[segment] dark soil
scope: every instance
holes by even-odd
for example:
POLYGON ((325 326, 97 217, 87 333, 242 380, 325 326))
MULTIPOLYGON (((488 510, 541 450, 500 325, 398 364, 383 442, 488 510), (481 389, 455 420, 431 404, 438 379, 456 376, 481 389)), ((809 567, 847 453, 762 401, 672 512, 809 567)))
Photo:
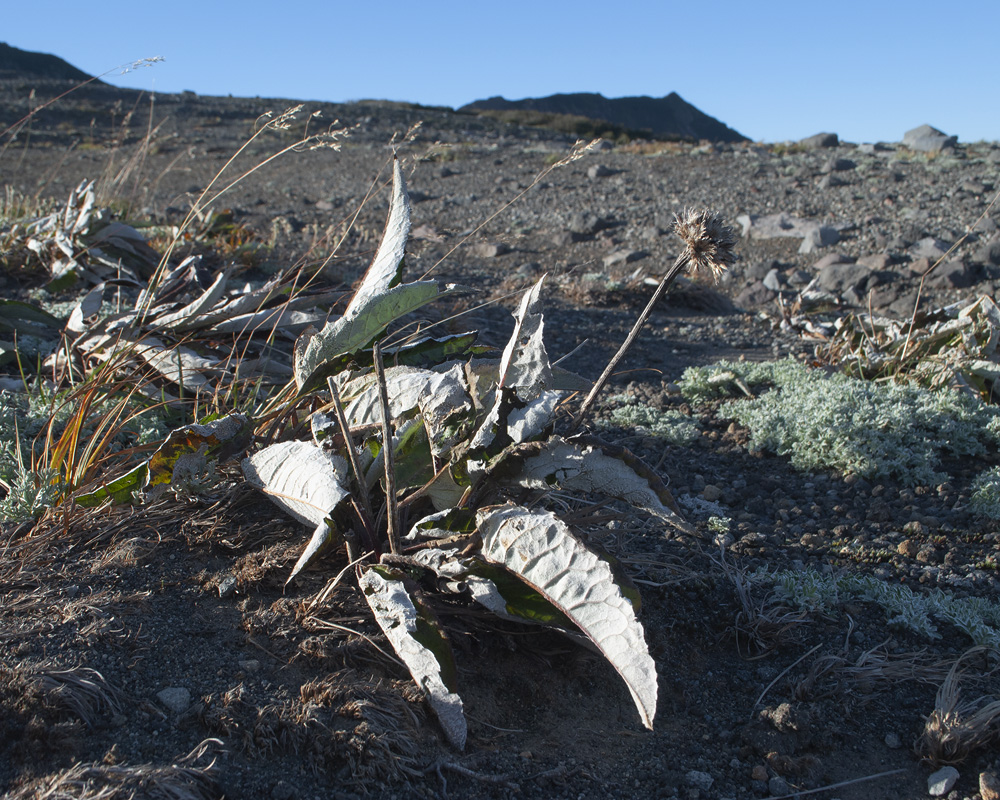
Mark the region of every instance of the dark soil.
MULTIPOLYGON (((782 327, 778 293, 746 294, 763 265, 807 269, 820 254, 798 255, 798 240, 745 240, 737 270, 719 286, 699 276, 678 287, 655 313, 611 389, 698 417, 703 434, 687 448, 619 427, 602 433, 654 465, 705 538, 679 536, 628 508, 612 506, 582 516, 579 531, 621 558, 644 595, 641 618, 659 674, 660 696, 655 732, 643 729, 624 685, 604 660, 556 634, 487 619, 457 601, 435 601, 453 639, 470 731, 466 752, 450 751, 406 671, 393 658, 350 576, 325 592, 346 562, 333 552, 285 586, 307 533, 235 478, 211 497, 100 510, 55 508, 34 525, 4 525, 0 547, 0 791, 13 798, 100 797, 101 786, 135 797, 323 798, 332 797, 746 798, 774 796, 868 778, 818 795, 845 799, 923 797, 931 767, 913 751, 949 667, 971 647, 966 636, 944 625, 937 641, 887 628, 884 610, 858 603, 807 615, 782 606, 745 576, 760 568, 864 573, 919 591, 942 586, 967 596, 994 598, 1000 585, 983 565, 997 558, 999 528, 964 511, 973 476, 999 459, 947 465, 950 480, 938 486, 909 488, 795 471, 784 458, 747 450, 747 434, 708 406, 690 408, 670 387, 686 366, 728 358, 809 357, 815 344, 782 327), (729 537, 716 542, 707 525, 715 507, 733 521, 729 537), (188 690, 188 700, 172 710, 159 693, 168 688, 188 690)), ((854 223, 839 248, 855 257, 891 248, 892 237, 957 239, 990 202, 947 187, 996 179, 995 147, 984 146, 953 165, 915 160, 893 166, 904 177, 870 181, 843 192, 816 189, 809 152, 778 156, 755 146, 679 149, 658 157, 604 150, 548 174, 521 199, 514 198, 571 144, 559 136, 428 109, 369 104, 328 109, 327 117, 360 126, 339 151, 289 154, 240 183, 223 201, 243 227, 274 245, 245 271, 265 274, 296 259, 321 260, 388 162, 390 137, 422 117, 426 123, 406 149, 415 231, 406 269, 475 287, 492 306, 461 300, 461 328, 478 327, 494 345, 506 341, 515 294, 546 271, 548 352, 582 375, 596 377, 653 291, 642 278, 659 275, 680 249, 667 233, 673 211, 704 204, 727 216, 783 212, 854 223), (604 257, 625 247, 645 255, 606 267, 604 257), (608 179, 586 177, 595 158, 619 171, 608 179), (595 230, 574 234, 586 212, 601 219, 595 230), (513 199, 511 207, 477 230, 482 221, 513 199)), ((161 222, 174 220, 245 139, 259 113, 286 105, 275 101, 170 96, 157 99, 154 121, 165 120, 140 171, 114 189, 117 201, 161 222)), ((110 109, 96 106, 93 126, 80 127, 83 109, 69 105, 51 126, 42 118, 0 154, 6 185, 62 199, 80 180, 119 169, 136 145, 113 146, 110 109)), ((365 204, 325 278, 346 285, 362 273, 385 220, 384 192, 365 204)), ((994 266, 982 263, 975 286, 926 286, 927 306, 994 291, 994 266)), ((956 797, 979 797, 978 774, 995 768, 996 753, 987 746, 962 761, 956 797)), ((990 659, 968 656, 965 701, 1000 692, 990 659)), ((918 281, 899 262, 891 302, 914 299, 918 281)), ((1 276, 7 298, 20 296, 38 276, 1 276)), ((271 140, 251 146, 243 170, 282 145, 271 140)), ((970 264, 988 233, 963 246, 970 264)), ((8 85, 9 116, 22 97, 8 85)))

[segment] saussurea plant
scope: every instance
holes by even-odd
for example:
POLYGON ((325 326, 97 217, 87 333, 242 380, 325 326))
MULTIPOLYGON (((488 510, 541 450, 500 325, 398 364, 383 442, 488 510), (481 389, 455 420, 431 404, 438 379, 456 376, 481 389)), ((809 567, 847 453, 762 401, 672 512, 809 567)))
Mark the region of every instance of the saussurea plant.
POLYGON ((475 333, 406 339, 387 332, 393 323, 425 305, 459 290, 433 281, 402 282, 403 257, 410 224, 409 204, 400 166, 394 162, 392 194, 386 228, 373 261, 342 315, 299 337, 294 350, 294 378, 259 421, 239 413, 175 430, 151 459, 104 487, 75 499, 84 505, 125 497, 135 492, 185 491, 211 480, 215 462, 251 449, 242 462, 243 476, 284 510, 309 526, 313 531, 289 577, 289 582, 325 548, 342 546, 374 618, 428 700, 450 744, 464 747, 466 727, 451 647, 428 598, 439 592, 460 596, 504 618, 542 625, 591 641, 625 681, 644 725, 652 728, 657 702, 657 675, 638 617, 639 597, 612 557, 588 545, 557 515, 525 499, 554 490, 600 494, 620 499, 681 531, 695 533, 679 514, 670 493, 654 472, 629 453, 584 433, 565 437, 553 433, 558 405, 569 391, 586 388, 586 381, 551 365, 544 345, 539 280, 521 299, 512 336, 498 359, 475 345, 475 333), (277 422, 303 410, 309 415, 310 435, 272 441, 277 422), (254 437, 274 442, 255 449, 254 437))

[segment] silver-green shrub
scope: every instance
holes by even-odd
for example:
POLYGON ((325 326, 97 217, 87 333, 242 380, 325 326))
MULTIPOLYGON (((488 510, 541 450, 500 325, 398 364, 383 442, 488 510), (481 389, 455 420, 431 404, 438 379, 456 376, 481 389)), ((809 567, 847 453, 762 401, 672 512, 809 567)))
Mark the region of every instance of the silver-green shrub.
POLYGON ((610 421, 599 422, 599 427, 607 428, 613 425, 625 428, 636 428, 650 435, 655 436, 675 445, 689 445, 700 436, 700 426, 696 420, 673 409, 660 410, 641 404, 634 398, 624 395, 613 395, 608 401, 615 405, 610 412, 610 421))
POLYGON ((1000 519, 1000 467, 994 467, 982 473, 977 477, 972 486, 972 494, 969 505, 972 510, 981 516, 992 519, 1000 519))
POLYGON ((952 625, 970 637, 974 644, 996 648, 1000 647, 1000 604, 976 597, 956 598, 942 590, 933 590, 925 594, 915 592, 903 585, 886 583, 872 576, 861 576, 854 574, 824 575, 812 570, 771 572, 761 569, 749 576, 753 583, 771 583, 779 600, 805 612, 829 612, 839 604, 847 602, 868 602, 880 606, 886 614, 888 627, 906 630, 930 639, 941 638, 934 620, 952 625))
POLYGON ((908 485, 928 485, 941 482, 947 476, 935 470, 943 456, 977 456, 986 452, 986 443, 998 443, 1000 410, 954 391, 931 391, 909 385, 871 382, 809 368, 790 359, 778 362, 754 364, 723 361, 711 367, 687 369, 680 383, 683 394, 693 400, 744 394, 740 384, 749 389, 772 387, 753 399, 733 402, 718 412, 724 418, 732 418, 751 430, 751 448, 789 456, 793 465, 802 470, 831 469, 868 478, 894 478, 908 485))

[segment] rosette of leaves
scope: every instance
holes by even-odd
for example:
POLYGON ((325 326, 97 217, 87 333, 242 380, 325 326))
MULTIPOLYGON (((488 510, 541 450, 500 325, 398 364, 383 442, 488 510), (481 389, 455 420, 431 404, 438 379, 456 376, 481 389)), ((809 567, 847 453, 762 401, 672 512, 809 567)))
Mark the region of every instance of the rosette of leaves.
POLYGON ((551 511, 524 506, 525 499, 550 489, 601 493, 622 499, 677 528, 689 532, 664 484, 632 455, 589 436, 561 437, 553 433, 557 406, 569 390, 585 388, 585 381, 551 366, 544 344, 544 319, 540 309, 541 280, 526 292, 515 315, 515 329, 499 359, 449 346, 448 340, 426 339, 416 345, 425 363, 401 360, 407 349, 386 350, 390 365, 381 373, 368 350, 394 321, 450 290, 430 281, 402 283, 402 261, 409 225, 408 201, 397 164, 388 223, 375 259, 343 316, 296 343, 295 367, 299 401, 312 395, 325 406, 312 417, 312 439, 275 443, 252 454, 242 463, 246 477, 286 511, 314 528, 289 581, 324 548, 344 541, 357 559, 358 584, 380 627, 428 699, 450 743, 463 748, 466 729, 449 640, 429 601, 434 592, 458 595, 502 617, 548 626, 588 640, 605 656, 626 683, 644 725, 652 728, 657 696, 656 672, 638 617, 638 595, 610 557, 595 550, 551 511), (397 545, 389 533, 404 517, 413 521, 397 545))
MULTIPOLYGON (((499 617, 546 626, 586 641, 604 655, 629 688, 643 725, 652 728, 657 699, 657 676, 638 617, 640 597, 612 557, 593 548, 559 516, 526 500, 553 491, 603 494, 620 499, 679 530, 691 533, 663 482, 634 456, 588 435, 556 436, 557 407, 569 391, 586 389, 586 381, 552 366, 544 345, 544 319, 540 308, 541 280, 525 293, 516 312, 514 331, 499 358, 474 345, 475 334, 405 340, 393 335, 411 312, 455 289, 432 281, 403 282, 403 258, 410 225, 409 205, 400 166, 396 163, 387 226, 373 261, 342 315, 296 340, 293 382, 282 395, 286 413, 310 408, 310 436, 289 438, 252 451, 242 462, 243 476, 286 512, 313 530, 288 580, 292 580, 325 549, 343 546, 355 567, 359 587, 379 627, 426 696, 450 744, 462 749, 467 728, 449 638, 434 610, 436 594, 478 605, 499 617)), ((200 475, 212 464, 212 453, 232 453, 246 429, 246 420, 224 418, 210 428, 186 429, 169 439, 170 447, 137 472, 147 490, 161 491, 192 480, 191 451, 200 475)))

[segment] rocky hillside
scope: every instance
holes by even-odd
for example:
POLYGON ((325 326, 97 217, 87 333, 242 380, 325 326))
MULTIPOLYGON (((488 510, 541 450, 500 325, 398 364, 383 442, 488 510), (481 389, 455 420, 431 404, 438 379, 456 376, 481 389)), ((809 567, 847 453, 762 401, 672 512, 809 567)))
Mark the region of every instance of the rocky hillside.
POLYGON ((531 98, 515 101, 497 97, 476 101, 461 108, 460 111, 489 111, 522 110, 578 116, 610 123, 637 131, 648 130, 655 138, 678 138, 722 142, 735 142, 748 141, 746 137, 688 103, 675 92, 661 98, 642 96, 609 99, 600 94, 588 93, 557 94, 542 98, 531 98))

